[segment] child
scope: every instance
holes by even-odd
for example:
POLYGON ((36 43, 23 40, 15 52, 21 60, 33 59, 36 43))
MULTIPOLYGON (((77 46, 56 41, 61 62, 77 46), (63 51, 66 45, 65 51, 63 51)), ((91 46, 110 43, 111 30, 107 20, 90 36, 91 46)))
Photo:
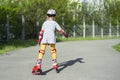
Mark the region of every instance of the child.
POLYGON ((47 20, 43 23, 42 28, 39 34, 38 44, 40 45, 41 43, 41 47, 39 53, 37 62, 36 66, 35 66, 31 69, 33 70, 32 73, 38 75, 36 74, 41 74, 41 70, 42 60, 45 53, 46 46, 49 45, 51 49, 52 57, 53 64, 53 68, 58 72, 57 56, 56 52, 55 43, 56 43, 55 32, 56 29, 61 33, 67 38, 68 38, 68 36, 55 20, 56 12, 55 10, 51 9, 50 8, 47 12, 47 20))

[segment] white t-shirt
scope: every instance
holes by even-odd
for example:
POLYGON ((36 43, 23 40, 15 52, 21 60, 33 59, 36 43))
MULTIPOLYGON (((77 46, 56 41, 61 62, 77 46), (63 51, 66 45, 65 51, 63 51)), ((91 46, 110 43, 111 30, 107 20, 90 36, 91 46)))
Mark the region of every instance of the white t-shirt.
POLYGON ((41 40, 41 44, 46 44, 44 43, 51 44, 55 44, 56 43, 55 30, 57 29, 59 32, 61 29, 61 28, 57 22, 52 20, 47 20, 43 23, 41 31, 42 30, 44 30, 42 42, 41 40))

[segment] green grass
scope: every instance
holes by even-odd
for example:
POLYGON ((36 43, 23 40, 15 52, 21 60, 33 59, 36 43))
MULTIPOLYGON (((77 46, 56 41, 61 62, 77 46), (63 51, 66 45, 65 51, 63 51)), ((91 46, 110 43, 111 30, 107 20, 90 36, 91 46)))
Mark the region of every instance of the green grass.
POLYGON ((15 41, 3 42, 5 43, 0 43, 0 54, 3 54, 10 51, 18 49, 27 47, 36 45, 36 40, 24 40, 26 41, 18 40, 13 40, 15 41))
POLYGON ((120 52, 120 43, 114 46, 112 47, 119 52, 120 52))
POLYGON ((106 37, 100 38, 102 37, 96 37, 94 38, 90 36, 85 38, 81 37, 72 38, 74 37, 72 37, 67 39, 65 38, 57 38, 58 43, 59 42, 70 41, 74 41, 87 40, 101 40, 114 39, 120 39, 120 38, 113 37, 109 38, 111 37, 106 37))
MULTIPOLYGON (((13 50, 21 49, 22 48, 33 46, 37 45, 36 39, 32 39, 32 40, 24 40, 23 42, 22 40, 15 40, 13 41, 13 40, 8 42, 0 43, 0 54, 4 54, 8 52, 13 50)), ((81 41, 81 40, 105 40, 105 39, 118 39, 118 38, 112 37, 112 38, 109 38, 109 37, 104 37, 104 38, 101 38, 101 37, 95 37, 95 38, 92 38, 92 37, 86 37, 87 38, 77 37, 77 38, 68 38, 67 40, 66 38, 57 38, 57 42, 64 42, 64 41, 81 41)), ((120 44, 114 47, 116 50, 120 50, 120 44)), ((119 38, 120 39, 120 38, 119 38)))

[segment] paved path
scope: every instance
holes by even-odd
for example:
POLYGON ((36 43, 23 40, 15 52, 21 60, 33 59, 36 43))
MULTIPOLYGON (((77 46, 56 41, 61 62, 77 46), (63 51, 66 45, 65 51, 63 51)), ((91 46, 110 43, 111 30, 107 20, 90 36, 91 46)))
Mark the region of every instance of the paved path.
POLYGON ((120 43, 120 39, 115 39, 117 40, 105 40, 87 41, 83 41, 67 42, 57 43, 57 46, 58 60, 60 67, 59 66, 60 73, 58 74, 56 74, 52 67, 51 54, 50 49, 51 48, 47 47, 46 53, 43 60, 43 64, 42 68, 44 73, 43 75, 32 75, 31 73, 31 69, 35 63, 37 58, 39 46, 35 46, 14 51, 10 52, 5 55, 0 55, 0 80, 120 80, 120 53, 116 51, 112 48, 112 46, 118 43, 120 43))

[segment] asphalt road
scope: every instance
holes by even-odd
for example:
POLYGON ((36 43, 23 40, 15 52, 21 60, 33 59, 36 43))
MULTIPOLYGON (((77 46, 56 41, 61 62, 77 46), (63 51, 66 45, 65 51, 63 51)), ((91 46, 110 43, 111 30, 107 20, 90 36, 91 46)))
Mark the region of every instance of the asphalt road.
POLYGON ((59 73, 57 74, 54 69, 53 71, 51 57, 51 52, 49 46, 47 47, 45 55, 43 59, 43 63, 42 68, 43 74, 41 75, 32 75, 31 70, 34 65, 35 65, 38 54, 39 46, 34 46, 27 48, 26 48, 19 50, 13 51, 3 55, 0 55, 0 80, 120 80, 120 52, 115 51, 112 47, 114 45, 118 43, 120 43, 120 39, 116 39, 114 40, 103 40, 87 41, 83 41, 65 42, 57 43, 56 45, 58 57, 59 69, 59 73))

